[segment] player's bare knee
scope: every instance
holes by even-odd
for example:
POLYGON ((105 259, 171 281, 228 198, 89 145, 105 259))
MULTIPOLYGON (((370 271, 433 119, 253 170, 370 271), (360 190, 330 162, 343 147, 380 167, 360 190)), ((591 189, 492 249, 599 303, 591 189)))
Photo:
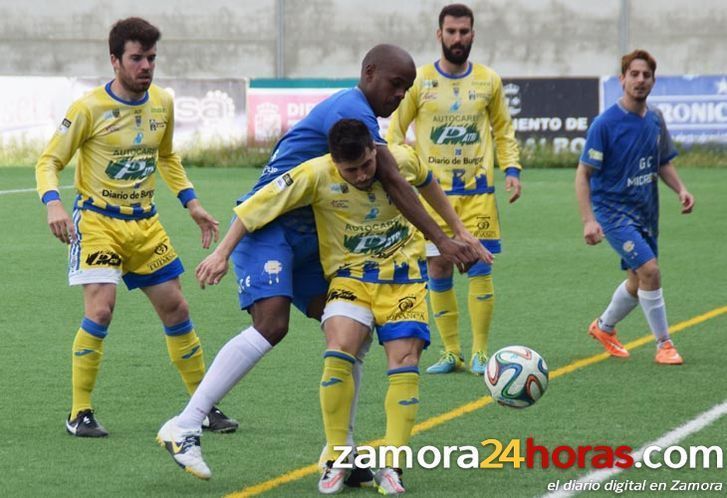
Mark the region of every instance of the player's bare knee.
POLYGON ((636 271, 639 279, 640 288, 655 289, 660 287, 660 270, 655 259, 644 264, 636 271))
POLYGON ((87 318, 100 325, 104 326, 108 326, 111 322, 113 314, 113 310, 114 306, 111 304, 104 304, 100 305, 94 305, 91 309, 87 309, 85 314, 87 318))
POLYGON ((280 315, 267 316, 254 320, 254 327, 270 344, 274 346, 282 340, 287 335, 289 323, 287 314, 282 316, 280 315))
POLYGON ((429 276, 433 278, 447 278, 453 275, 453 266, 451 262, 447 261, 443 256, 439 256, 427 258, 427 261, 429 276))

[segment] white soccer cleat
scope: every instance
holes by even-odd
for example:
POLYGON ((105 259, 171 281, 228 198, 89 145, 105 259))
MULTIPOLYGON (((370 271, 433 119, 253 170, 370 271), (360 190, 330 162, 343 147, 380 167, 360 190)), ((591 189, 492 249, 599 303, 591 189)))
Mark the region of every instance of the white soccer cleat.
POLYGON ((178 427, 176 423, 178 417, 174 417, 166 422, 161 428, 158 433, 156 439, 161 446, 166 448, 176 463, 187 472, 200 479, 209 480, 211 476, 211 471, 203 459, 201 450, 200 439, 202 433, 202 429, 185 429, 178 427))
POLYGON ((401 470, 389 467, 385 467, 376 472, 374 477, 379 493, 383 495, 398 495, 404 493, 405 491, 401 477, 401 470))
POLYGON ((318 483, 318 489, 321 494, 336 494, 341 492, 344 487, 344 482, 347 478, 348 470, 341 468, 336 468, 332 467, 333 461, 328 460, 323 468, 323 472, 318 483))

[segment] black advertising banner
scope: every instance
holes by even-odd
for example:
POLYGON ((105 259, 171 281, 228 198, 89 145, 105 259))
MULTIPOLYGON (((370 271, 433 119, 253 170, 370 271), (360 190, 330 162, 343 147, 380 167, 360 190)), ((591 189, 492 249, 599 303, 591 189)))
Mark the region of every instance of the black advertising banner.
POLYGON ((503 82, 504 90, 517 139, 525 147, 544 146, 552 147, 555 152, 580 152, 584 144, 587 130, 599 111, 599 78, 518 78, 514 79, 504 78, 503 82))

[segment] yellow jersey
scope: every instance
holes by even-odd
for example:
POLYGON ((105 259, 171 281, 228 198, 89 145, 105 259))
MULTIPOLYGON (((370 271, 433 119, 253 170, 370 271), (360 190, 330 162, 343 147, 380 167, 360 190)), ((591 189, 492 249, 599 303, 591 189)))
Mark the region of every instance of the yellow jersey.
POLYGON ((392 116, 386 138, 389 143, 404 143, 407 129, 413 121, 416 140, 415 148, 421 159, 433 172, 447 195, 470 195, 494 193, 494 148, 496 148, 498 162, 501 170, 512 167, 520 169, 519 152, 500 77, 491 69, 482 65, 470 63, 467 71, 461 75, 448 75, 435 63, 418 68, 416 80, 392 116))
POLYGON ((72 104, 36 165, 36 179, 38 192, 44 202, 58 198, 59 173, 78 150, 79 154, 74 183, 78 193, 75 208, 89 209, 111 217, 125 219, 141 219, 153 216, 156 212, 153 200, 155 188, 155 171, 158 170, 167 184, 184 205, 196 196, 183 168, 179 157, 173 150, 174 109, 171 95, 153 84, 141 101, 128 102, 113 94, 110 83, 92 90, 72 104))
MULTIPOLYGON (((426 280, 426 259, 423 237, 396 208, 379 181, 375 181, 368 190, 360 190, 347 183, 341 176, 329 154, 308 161, 294 168, 259 190, 251 197, 235 208, 235 212, 248 231, 255 231, 288 211, 308 205, 312 206, 318 234, 321 263, 327 280, 337 276, 377 283, 403 283, 422 282, 426 280)), ((419 160, 413 149, 407 146, 392 146, 391 149, 403 177, 413 185, 423 187, 432 179, 432 174, 419 160)))

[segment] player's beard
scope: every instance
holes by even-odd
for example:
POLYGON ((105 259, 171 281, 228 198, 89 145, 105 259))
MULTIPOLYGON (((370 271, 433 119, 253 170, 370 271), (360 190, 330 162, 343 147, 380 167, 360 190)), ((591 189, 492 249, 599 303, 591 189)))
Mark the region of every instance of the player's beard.
POLYGON ((449 62, 456 65, 460 65, 465 63, 468 59, 471 50, 472 44, 467 45, 460 43, 455 44, 448 48, 442 40, 442 52, 445 59, 449 62), (453 49, 460 48, 462 53, 458 54, 453 53, 453 49))

